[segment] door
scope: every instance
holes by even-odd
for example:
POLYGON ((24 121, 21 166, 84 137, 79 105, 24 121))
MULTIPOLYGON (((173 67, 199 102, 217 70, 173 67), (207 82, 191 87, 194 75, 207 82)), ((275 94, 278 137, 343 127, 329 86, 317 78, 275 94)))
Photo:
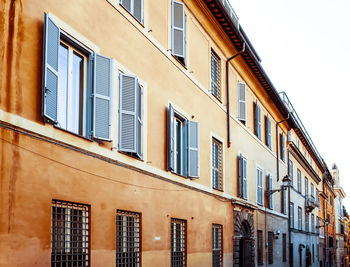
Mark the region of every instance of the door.
POLYGON ((240 243, 240 262, 239 266, 242 267, 252 267, 254 266, 254 262, 252 260, 252 240, 250 239, 245 238, 241 238, 240 243))

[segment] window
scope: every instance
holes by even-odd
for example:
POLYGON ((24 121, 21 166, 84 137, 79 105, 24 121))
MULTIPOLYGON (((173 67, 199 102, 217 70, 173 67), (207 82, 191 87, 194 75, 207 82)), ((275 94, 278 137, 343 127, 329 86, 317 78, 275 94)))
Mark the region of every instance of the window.
POLYGON ((263 183, 262 181, 263 173, 261 169, 257 168, 257 203, 261 205, 263 205, 263 183))
POLYGON ((171 221, 171 267, 185 267, 186 265, 186 242, 187 236, 186 221, 184 220, 176 219, 172 218, 171 221))
POLYGON ((285 137, 283 133, 281 133, 280 136, 280 158, 284 163, 285 161, 285 137))
POLYGON ((186 64, 185 60, 186 56, 186 20, 184 8, 184 4, 178 1, 172 0, 172 6, 171 13, 172 11, 171 20, 171 39, 172 55, 174 55, 181 63, 185 65, 186 64))
POLYGON ((313 201, 315 201, 314 192, 314 186, 311 182, 311 197, 313 201))
POLYGON ((56 200, 52 200, 52 212, 51 223, 52 227, 51 238, 52 242, 51 261, 51 266, 89 266, 89 214, 89 206, 81 204, 56 200))
POLYGON ((294 228, 294 203, 292 202, 290 202, 290 228, 294 228))
POLYGON ((320 219, 318 216, 316 219, 316 232, 319 236, 320 234, 320 219))
POLYGON ((300 141, 297 137, 296 139, 296 144, 298 149, 300 149, 300 141))
POLYGON ((168 111, 168 170, 183 176, 194 178, 199 177, 199 123, 193 121, 187 120, 177 112, 176 112, 170 103, 168 111))
POLYGON ((261 109, 257 102, 257 100, 254 104, 254 125, 255 135, 261 140, 261 109))
POLYGON ((314 214, 311 214, 311 232, 314 233, 315 233, 315 218, 314 214))
POLYGON ((142 24, 143 24, 143 0, 121 0, 121 4, 142 24))
POLYGON ((273 264, 273 232, 268 232, 268 264, 273 264))
POLYGON ((305 197, 307 197, 309 192, 308 191, 308 179, 309 178, 305 177, 305 197))
POLYGON ((297 170, 297 190, 300 194, 301 192, 301 172, 298 168, 297 170))
POLYGON ((113 74, 112 70, 113 60, 104 56, 99 55, 88 49, 75 40, 59 28, 49 15, 45 14, 44 39, 44 52, 43 91, 43 115, 47 121, 52 123, 58 127, 78 135, 93 138, 110 141, 112 100, 111 96, 113 87, 112 84, 113 78, 113 74))
POLYGON ((140 266, 141 240, 140 213, 131 212, 127 211, 117 210, 116 219, 116 267, 122 267, 133 266, 138 267, 140 266))
POLYGON ((306 211, 305 213, 305 231, 308 232, 309 232, 310 228, 309 230, 309 222, 310 220, 309 215, 306 211))
POLYGON ((246 122, 246 87, 244 83, 238 83, 238 118, 244 125, 246 122))
POLYGON ((288 162, 289 166, 288 164, 288 174, 291 181, 291 185, 295 184, 293 182, 293 163, 290 159, 288 162))
MULTIPOLYGON (((272 190, 272 175, 270 174, 269 173, 266 177, 266 182, 267 190, 272 190)), ((268 199, 268 207, 269 209, 273 209, 273 207, 272 194, 268 194, 267 201, 268 199)))
POLYGON ((119 151, 124 152, 142 159, 143 156, 142 151, 142 133, 143 123, 142 119, 143 115, 142 110, 142 88, 136 76, 119 73, 119 136, 118 145, 119 151))
POLYGON ((247 199, 247 161, 241 154, 238 158, 238 196, 242 198, 247 199))
POLYGON ((222 143, 220 142, 214 138, 212 138, 212 178, 213 188, 215 189, 222 190, 222 143))
POLYGON ((261 230, 258 230, 257 233, 257 261, 259 266, 262 265, 263 265, 263 234, 261 230))
POLYGON ((298 207, 298 230, 300 230, 301 232, 302 228, 302 208, 300 207, 298 207))
POLYGON ((268 116, 265 116, 265 140, 266 146, 270 149, 272 149, 272 142, 271 125, 271 121, 268 116))
POLYGON ((282 235, 283 254, 282 257, 283 258, 283 262, 286 262, 287 260, 287 244, 286 235, 284 232, 282 235))
POLYGON ((220 73, 221 75, 220 68, 220 59, 214 51, 212 49, 211 54, 211 93, 219 100, 221 100, 221 96, 220 79, 220 73))
POLYGON ((221 267, 222 265, 223 259, 222 254, 222 225, 213 224, 212 227, 212 259, 213 267, 221 267))
POLYGON ((315 253, 314 244, 312 244, 312 260, 314 264, 315 260, 314 253, 315 253))

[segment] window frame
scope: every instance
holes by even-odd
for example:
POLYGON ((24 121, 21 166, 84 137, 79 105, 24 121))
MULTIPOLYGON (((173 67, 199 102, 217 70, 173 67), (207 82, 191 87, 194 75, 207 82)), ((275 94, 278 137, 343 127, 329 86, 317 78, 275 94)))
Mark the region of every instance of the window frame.
POLYGON ((299 205, 298 210, 298 230, 301 231, 302 231, 302 209, 299 205))
POLYGON ((261 230, 257 230, 257 262, 258 266, 262 266, 263 264, 263 235, 263 231, 261 230))
POLYGON ((271 150, 272 150, 272 131, 271 120, 267 114, 265 117, 265 143, 267 147, 271 150))
POLYGON ((247 111, 246 94, 247 91, 246 84, 242 82, 238 82, 237 91, 238 89, 238 115, 237 117, 239 121, 245 125, 246 125, 247 117, 247 111), (241 90, 244 90, 244 99, 241 99, 241 90), (241 114, 241 105, 244 105, 244 114, 241 114))
POLYGON ((301 172, 298 168, 297 170, 297 190, 300 194, 302 191, 301 179, 302 175, 301 172))
POLYGON ((219 140, 213 136, 212 135, 211 156, 212 162, 211 166, 212 174, 212 188, 221 191, 223 191, 223 143, 219 140), (220 156, 220 158, 218 158, 218 167, 217 169, 214 165, 214 145, 217 145, 218 149, 218 153, 220 156), (214 174, 215 171, 218 171, 219 175, 219 181, 217 181, 219 185, 217 188, 214 180, 215 179, 214 174))
POLYGON ((254 133, 256 137, 260 140, 262 140, 262 131, 261 114, 261 107, 259 105, 257 99, 254 103, 254 133))
POLYGON ((290 223, 290 228, 294 229, 295 220, 294 215, 294 203, 292 202, 290 202, 290 208, 289 206, 290 212, 289 211, 290 223))
POLYGON ((285 137, 283 132, 281 133, 280 134, 280 159, 284 162, 286 162, 285 143, 285 137))
POLYGON ((248 178, 247 180, 248 174, 247 175, 248 169, 248 162, 247 157, 245 157, 241 152, 238 156, 238 169, 237 167, 238 173, 238 197, 242 198, 246 200, 248 199, 248 189, 247 191, 248 185, 248 178), (241 169, 241 162, 242 164, 242 168, 244 169, 241 169))
POLYGON ((140 21, 134 13, 135 9, 134 11, 135 1, 137 0, 129 0, 130 2, 130 10, 123 4, 124 0, 120 0, 119 3, 123 8, 124 9, 138 22, 143 26, 144 26, 144 0, 140 0, 141 2, 141 16, 140 21))
POLYGON ((170 17, 171 21, 171 55, 175 57, 177 61, 185 67, 186 67, 186 51, 187 47, 186 28, 187 24, 186 22, 187 18, 185 10, 185 5, 183 2, 176 0, 171 0, 171 13, 170 17), (182 7, 183 11, 183 28, 176 27, 174 23, 174 5, 179 3, 182 7), (174 32, 175 30, 182 31, 183 41, 182 39, 183 47, 183 55, 177 54, 175 52, 175 36, 174 32))

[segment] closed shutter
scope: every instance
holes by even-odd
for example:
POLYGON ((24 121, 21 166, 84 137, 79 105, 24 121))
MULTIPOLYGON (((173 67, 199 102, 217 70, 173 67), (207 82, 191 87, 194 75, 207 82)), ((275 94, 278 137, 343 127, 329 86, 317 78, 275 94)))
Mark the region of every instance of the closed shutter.
POLYGON ((133 0, 121 0, 122 5, 130 12, 132 11, 131 7, 132 1, 133 0))
POLYGON ((190 177, 194 177, 198 178, 199 176, 199 123, 197 122, 192 121, 188 121, 188 172, 188 176, 190 177))
POLYGON ((137 115, 137 97, 138 85, 137 78, 134 76, 120 73, 119 80, 120 85, 119 86, 119 150, 124 152, 137 153, 137 135, 136 130, 138 122, 137 115))
POLYGON ((246 93, 245 84, 242 83, 238 83, 238 101, 239 99, 238 106, 238 119, 244 122, 246 121, 246 93))
POLYGON ((174 159, 175 161, 174 153, 175 153, 174 126, 174 110, 171 104, 169 104, 168 113, 168 140, 167 144, 168 150, 168 170, 173 171, 175 170, 175 164, 174 159))
MULTIPOLYGON (((269 173, 267 176, 267 187, 269 191, 272 190, 272 177, 269 173)), ((272 195, 273 194, 269 194, 268 197, 268 208, 271 209, 273 208, 272 195)))
POLYGON ((281 144, 280 142, 281 152, 280 150, 281 155, 280 156, 282 161, 285 161, 285 138, 283 133, 281 133, 280 136, 280 140, 281 144))
POLYGON ((43 55, 44 62, 43 79, 43 86, 42 90, 43 98, 43 115, 48 119, 53 122, 57 123, 57 102, 58 80, 58 59, 60 39, 60 30, 58 26, 53 22, 49 16, 45 13, 44 19, 45 19, 43 44, 44 48, 43 55))
POLYGON ((240 156, 238 156, 238 195, 239 197, 243 197, 243 158, 240 154, 240 156))
POLYGON ((271 122, 269 118, 267 117, 269 116, 265 116, 265 131, 266 141, 266 145, 271 149, 271 122))
POLYGON ((173 0, 172 3, 172 22, 171 27, 172 27, 171 31, 172 37, 172 54, 175 56, 182 57, 180 58, 185 58, 185 47, 186 43, 185 38, 185 19, 184 4, 180 2, 173 0))
POLYGON ((243 157, 243 166, 242 170, 244 171, 242 171, 243 177, 243 198, 247 199, 247 163, 245 159, 243 157))
POLYGON ((94 75, 93 98, 93 137, 99 139, 111 141, 111 123, 112 101, 113 79, 113 59, 98 54, 94 54, 94 75))
POLYGON ((143 24, 143 0, 134 0, 134 14, 133 14, 137 20, 143 24))
POLYGON ((261 109, 256 101, 254 104, 254 113, 255 129, 255 134, 261 141, 261 109))

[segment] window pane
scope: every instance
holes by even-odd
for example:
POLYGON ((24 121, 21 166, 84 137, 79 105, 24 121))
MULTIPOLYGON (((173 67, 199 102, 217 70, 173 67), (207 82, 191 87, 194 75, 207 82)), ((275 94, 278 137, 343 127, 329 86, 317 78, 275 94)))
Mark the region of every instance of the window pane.
POLYGON ((57 108, 57 116, 58 126, 65 129, 67 128, 67 107, 66 103, 67 103, 68 80, 68 48, 62 44, 60 44, 59 51, 59 63, 58 70, 59 76, 58 81, 58 85, 57 108))

